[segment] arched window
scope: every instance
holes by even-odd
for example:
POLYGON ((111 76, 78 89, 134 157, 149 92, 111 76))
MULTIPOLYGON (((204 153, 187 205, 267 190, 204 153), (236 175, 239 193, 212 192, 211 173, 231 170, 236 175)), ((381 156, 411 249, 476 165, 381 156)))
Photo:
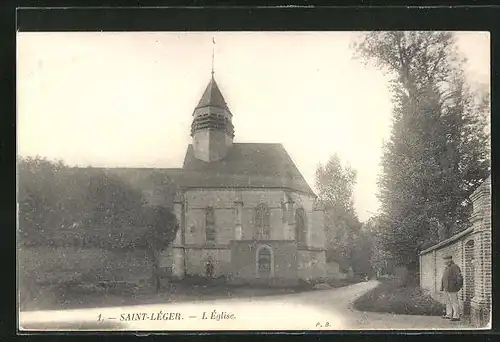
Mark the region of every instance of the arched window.
POLYGON ((256 239, 266 240, 270 238, 270 216, 269 209, 266 204, 261 203, 256 207, 255 212, 255 221, 256 235, 256 239))
POLYGON ((216 237, 215 216, 214 208, 212 207, 207 207, 205 210, 206 218, 205 233, 207 242, 214 242, 216 237))
POLYGON ((272 277, 274 273, 274 266, 273 253, 271 247, 267 246, 261 246, 257 249, 256 260, 257 272, 257 276, 263 278, 272 277))
POLYGON ((305 210, 302 208, 297 208, 295 215, 296 238, 296 241, 299 246, 301 245, 305 245, 306 243, 306 226, 307 228, 306 215, 305 210))

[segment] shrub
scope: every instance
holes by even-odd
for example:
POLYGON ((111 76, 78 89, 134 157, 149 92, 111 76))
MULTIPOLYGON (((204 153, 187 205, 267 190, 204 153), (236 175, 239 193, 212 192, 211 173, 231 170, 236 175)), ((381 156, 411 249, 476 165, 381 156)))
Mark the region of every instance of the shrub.
POLYGON ((445 308, 444 305, 436 301, 417 286, 401 286, 396 280, 383 280, 376 288, 360 297, 354 302, 354 306, 357 310, 378 312, 411 315, 420 315, 439 316, 443 314, 445 308))

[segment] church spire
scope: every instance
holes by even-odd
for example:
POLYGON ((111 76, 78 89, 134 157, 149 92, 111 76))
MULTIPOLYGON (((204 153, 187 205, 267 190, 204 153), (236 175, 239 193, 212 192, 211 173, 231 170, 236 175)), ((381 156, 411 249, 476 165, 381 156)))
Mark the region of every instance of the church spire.
MULTIPOLYGON (((193 139, 193 144, 195 158, 208 162, 220 160, 224 158, 232 146, 234 135, 234 127, 232 123, 232 115, 224 98, 214 78, 214 59, 215 49, 213 46, 212 57, 212 61, 211 78, 198 104, 193 111, 193 120, 191 126, 191 135, 193 139)), ((215 46, 215 37, 212 41, 215 46)))
POLYGON ((217 83, 213 77, 212 77, 207 86, 198 104, 195 109, 194 116, 197 109, 205 107, 215 107, 227 111, 229 116, 232 116, 227 104, 217 83))

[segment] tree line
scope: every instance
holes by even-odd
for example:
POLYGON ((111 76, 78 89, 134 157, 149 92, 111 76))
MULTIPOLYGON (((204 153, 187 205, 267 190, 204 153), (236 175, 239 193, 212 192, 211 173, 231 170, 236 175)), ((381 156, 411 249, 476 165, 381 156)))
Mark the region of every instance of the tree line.
POLYGON ((154 266, 154 274, 158 274, 160 254, 175 238, 179 226, 175 216, 168 207, 156 205, 147 205, 142 193, 117 176, 106 173, 103 169, 70 167, 59 161, 55 162, 39 157, 21 157, 18 161, 18 240, 20 247, 37 246, 97 247, 108 249, 143 249, 148 251, 154 266))
POLYGON ((391 31, 393 32, 366 32, 354 45, 357 57, 383 70, 391 80, 390 86, 393 106, 391 136, 385 143, 379 182, 380 215, 371 222, 380 252, 385 254, 382 259, 407 267, 409 271, 418 272, 420 251, 470 226, 469 218, 471 211, 470 195, 490 173, 490 147, 489 124, 490 106, 489 89, 473 86, 464 71, 466 60, 460 53, 457 43, 457 34, 450 32, 391 31))
POLYGON ((315 184, 319 199, 322 203, 325 211, 325 224, 327 255, 327 261, 334 261, 338 263, 341 270, 345 272, 351 270, 357 275, 362 276, 371 275, 373 272, 370 262, 371 245, 370 238, 359 219, 355 210, 353 194, 357 175, 356 171, 348 164, 343 165, 339 155, 335 154, 324 164, 319 164, 316 171, 315 184))
POLYGON ((320 198, 325 204, 329 255, 341 263, 359 269, 369 260, 368 267, 382 274, 397 266, 402 266, 415 274, 419 268, 418 256, 420 251, 470 226, 469 220, 471 209, 470 195, 490 173, 490 140, 489 127, 490 104, 489 91, 485 86, 474 87, 465 75, 464 68, 466 61, 459 53, 456 34, 449 32, 390 31, 362 33, 359 39, 353 42, 354 57, 383 70, 389 78, 393 109, 391 135, 383 145, 382 171, 379 176, 378 195, 381 205, 380 212, 361 225, 353 209, 352 193, 356 180, 356 172, 348 166, 343 167, 338 156, 334 156, 323 166, 319 167, 316 176, 316 186, 320 198))

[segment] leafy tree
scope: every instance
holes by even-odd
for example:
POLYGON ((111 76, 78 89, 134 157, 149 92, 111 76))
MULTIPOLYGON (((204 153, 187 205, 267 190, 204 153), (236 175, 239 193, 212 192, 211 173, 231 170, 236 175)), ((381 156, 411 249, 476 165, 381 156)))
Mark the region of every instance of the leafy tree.
POLYGON ((32 158, 18 158, 18 195, 17 193, 20 237, 25 241, 30 240, 34 240, 45 235, 49 234, 64 224, 68 215, 68 210, 65 200, 65 194, 68 190, 64 182, 64 176, 69 169, 61 162, 52 162, 44 158, 38 157, 32 158))
MULTIPOLYGON (((71 241, 62 241, 66 243, 73 242, 74 238, 87 240, 95 234, 94 229, 100 226, 115 227, 126 225, 134 225, 142 209, 142 194, 117 177, 108 175, 102 170, 90 168, 77 168, 69 167, 61 162, 54 162, 41 157, 29 158, 20 157, 18 163, 19 172, 18 181, 19 226, 21 242, 26 243, 48 243, 57 240, 64 239, 61 232, 69 230, 72 234, 71 241)), ((99 238, 111 243, 112 235, 101 233, 99 238)))
POLYGON ((358 219, 353 206, 353 192, 356 180, 356 172, 349 165, 343 166, 338 155, 333 155, 324 166, 319 163, 316 173, 316 188, 318 191, 318 197, 322 202, 325 209, 325 224, 328 254, 327 255, 330 260, 335 259, 343 270, 347 270, 351 267, 356 268, 353 264, 355 259, 355 249, 359 239, 361 224, 358 219))
POLYGON ((100 170, 90 173, 86 189, 86 196, 85 200, 88 208, 89 220, 90 224, 94 226, 105 225, 117 225, 115 224, 129 225, 134 224, 140 214, 144 203, 142 193, 130 186, 117 176, 108 174, 103 171, 100 170))
POLYGON ((373 273, 373 269, 371 263, 372 246, 372 242, 368 233, 361 229, 358 233, 352 247, 352 268, 354 273, 363 276, 371 276, 373 273))
MULTIPOLYGON (((19 158, 18 164, 19 174, 18 180, 19 228, 19 242, 24 245, 54 246, 52 245, 99 247, 109 251, 117 251, 125 249, 140 249, 148 251, 153 265, 152 273, 158 289, 160 272, 159 265, 160 254, 174 241, 178 228, 175 216, 168 208, 159 206, 145 206, 141 193, 120 178, 103 170, 91 168, 71 168, 60 162, 50 161, 44 158, 35 158, 19 158)), ((113 270, 113 263, 115 259, 111 258, 96 265, 92 272, 110 274, 113 270)), ((54 260, 42 260, 40 267, 50 273, 55 271, 51 265, 54 260)), ((24 285, 35 281, 25 271, 24 285)), ((73 276, 82 273, 81 265, 75 265, 73 276)), ((113 252, 104 255, 120 255, 113 252)), ((53 276, 59 279, 59 275, 54 273, 53 276)))
POLYGON ((144 241, 148 249, 149 254, 152 260, 153 268, 153 277, 156 284, 157 291, 159 291, 160 283, 160 259, 161 255, 170 245, 174 241, 178 231, 179 227, 176 217, 168 208, 161 206, 147 206, 143 208, 141 225, 148 228, 145 236, 144 237, 144 241))
POLYGON ((489 174, 489 162, 488 135, 486 131, 486 114, 489 110, 489 104, 485 95, 480 98, 468 87, 462 68, 464 60, 460 58, 455 42, 455 34, 448 32, 366 32, 355 46, 358 56, 384 70, 391 78, 390 86, 393 94, 393 124, 390 140, 384 145, 383 168, 379 184, 383 215, 388 219, 384 236, 384 249, 398 259, 398 263, 405 265, 415 272, 418 268, 418 251, 440 240, 439 227, 445 227, 444 237, 467 227, 467 219, 470 209, 467 196, 489 174))
POLYGON ((325 165, 319 164, 316 173, 316 187, 319 193, 319 197, 324 203, 335 207, 339 213, 341 211, 348 212, 353 212, 353 193, 356 180, 356 172, 349 164, 343 167, 340 159, 338 155, 334 154, 327 162, 325 165))
POLYGON ((384 241, 388 238, 384 235, 388 232, 386 228, 387 223, 382 215, 379 215, 372 217, 363 224, 363 229, 370 242, 370 264, 373 271, 377 276, 384 274, 392 274, 394 268, 393 257, 385 248, 384 241))

